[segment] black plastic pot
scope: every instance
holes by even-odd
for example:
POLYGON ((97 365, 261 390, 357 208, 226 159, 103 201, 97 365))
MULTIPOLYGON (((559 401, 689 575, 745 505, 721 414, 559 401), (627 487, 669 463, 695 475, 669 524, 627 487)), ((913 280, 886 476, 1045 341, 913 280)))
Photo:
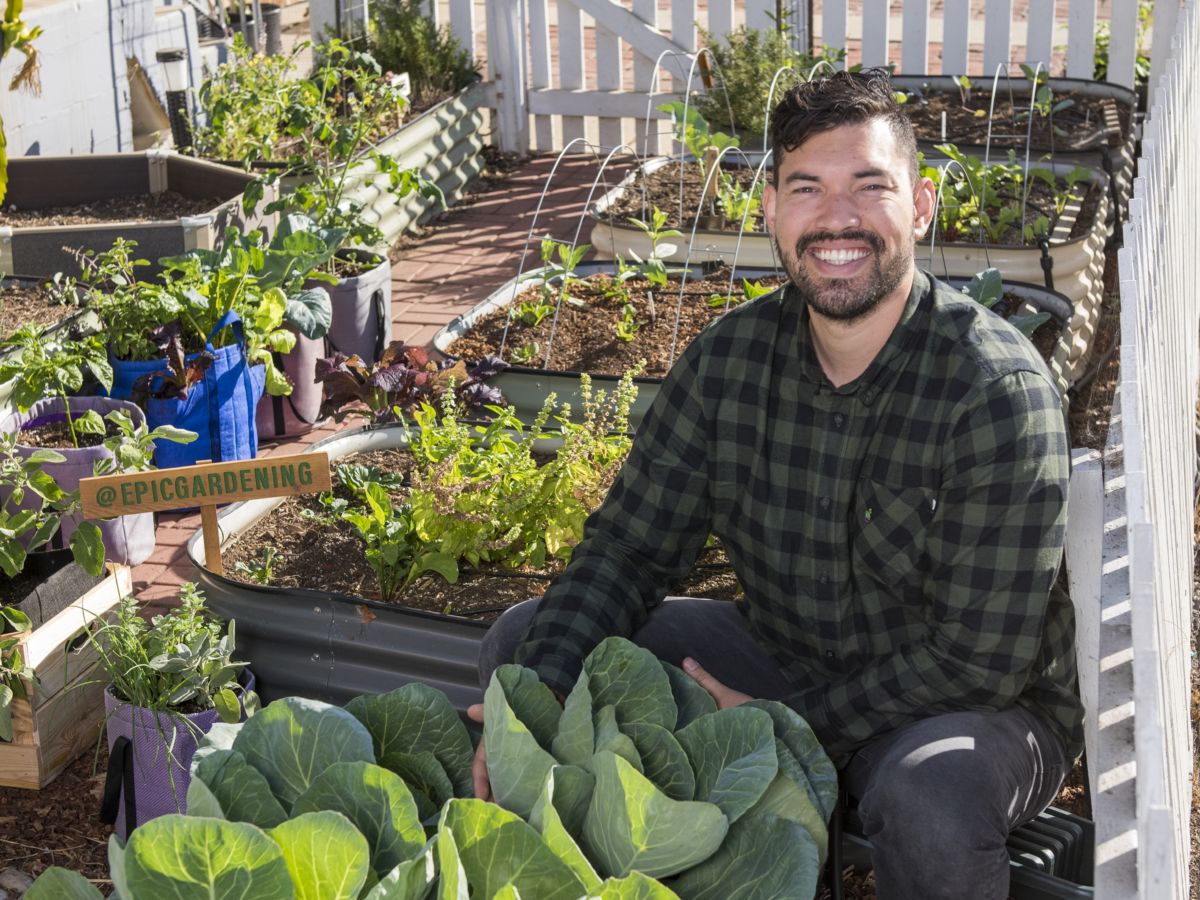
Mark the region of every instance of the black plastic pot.
MULTIPOLYGON (((202 535, 198 532, 189 540, 186 548, 210 607, 219 617, 237 619, 238 656, 249 661, 258 679, 258 691, 266 701, 295 694, 341 704, 360 694, 383 692, 416 680, 443 690, 459 711, 482 699, 477 672, 480 641, 490 625, 464 618, 433 613, 317 589, 287 589, 243 584, 206 569, 202 535)), ((332 460, 351 452, 405 445, 403 427, 352 429, 313 444, 310 452, 328 452, 332 460)), ((219 515, 221 532, 225 540, 248 528, 281 502, 277 499, 234 504, 219 515)))

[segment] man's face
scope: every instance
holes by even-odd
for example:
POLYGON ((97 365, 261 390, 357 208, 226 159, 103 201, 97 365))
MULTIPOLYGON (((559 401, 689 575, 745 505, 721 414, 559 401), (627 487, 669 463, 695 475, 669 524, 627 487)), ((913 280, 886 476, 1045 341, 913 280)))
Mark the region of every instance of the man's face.
POLYGON ((911 184, 910 164, 884 119, 877 119, 816 134, 776 161, 777 185, 767 185, 764 203, 767 226, 774 238, 787 273, 813 311, 833 320, 853 321, 872 311, 882 300, 902 290, 906 295, 914 265, 914 241, 924 234, 932 215, 934 188, 928 178, 911 184))

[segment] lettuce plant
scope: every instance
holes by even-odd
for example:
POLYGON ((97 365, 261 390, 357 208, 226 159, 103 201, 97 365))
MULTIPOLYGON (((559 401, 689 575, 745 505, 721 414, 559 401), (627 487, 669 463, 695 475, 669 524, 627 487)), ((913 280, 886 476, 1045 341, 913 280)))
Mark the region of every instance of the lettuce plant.
MULTIPOLYGON (((372 900, 479 897, 506 900, 710 900, 813 897, 826 841, 825 824, 837 795, 836 772, 803 719, 782 704, 762 700, 718 712, 711 697, 682 672, 622 638, 610 638, 593 652, 563 706, 529 669, 508 665, 497 670, 486 693, 485 746, 497 804, 471 799, 474 741, 444 694, 414 683, 383 695, 357 697, 343 709, 300 697, 276 701, 242 724, 214 726, 193 759, 187 816, 163 816, 136 829, 123 847, 114 836, 108 848, 113 881, 122 898, 202 898, 230 896, 372 900)), ((96 888, 72 873, 49 869, 27 894, 32 898, 96 898, 96 888)))

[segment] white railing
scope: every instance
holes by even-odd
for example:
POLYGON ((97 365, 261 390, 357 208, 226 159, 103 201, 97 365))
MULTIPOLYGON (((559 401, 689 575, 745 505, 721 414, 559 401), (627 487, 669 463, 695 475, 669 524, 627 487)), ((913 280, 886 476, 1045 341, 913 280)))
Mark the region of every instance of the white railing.
POLYGON ((1197 475, 1196 413, 1200 352, 1200 256, 1191 198, 1200 196, 1200 156, 1194 138, 1200 131, 1200 97, 1192 83, 1200 59, 1200 20, 1193 0, 1182 6, 1145 128, 1124 246, 1119 252, 1121 323, 1119 418, 1115 417, 1105 461, 1105 477, 1116 504, 1107 524, 1112 551, 1105 561, 1111 573, 1126 568, 1127 576, 1103 602, 1128 628, 1128 648, 1110 660, 1112 670, 1131 663, 1132 691, 1127 703, 1112 702, 1109 709, 1125 709, 1122 719, 1132 718, 1133 756, 1123 778, 1113 776, 1110 785, 1133 782, 1133 810, 1125 810, 1129 833, 1122 835, 1108 822, 1110 847, 1098 846, 1099 868, 1136 847, 1136 896, 1150 900, 1187 897, 1192 756, 1190 713, 1194 489, 1197 475))
MULTIPOLYGON (((626 143, 643 149, 648 92, 676 92, 683 81, 676 54, 697 49, 697 26, 719 37, 740 25, 769 28, 776 0, 428 0, 438 20, 487 63, 486 74, 495 91, 495 140, 507 150, 557 150, 578 136, 610 148, 626 143)), ((993 75, 1002 62, 1042 63, 1055 76, 1092 78, 1099 9, 1110 26, 1109 81, 1133 86, 1139 0, 1069 0, 1065 5, 1055 0, 992 0, 972 14, 968 0, 905 0, 901 12, 892 13, 890 0, 785 0, 797 45, 808 46, 810 1, 813 43, 848 49, 849 61, 875 65, 894 63, 900 73, 993 75)), ((1163 40, 1171 37, 1175 11, 1174 0, 1158 0, 1154 35, 1163 40)))

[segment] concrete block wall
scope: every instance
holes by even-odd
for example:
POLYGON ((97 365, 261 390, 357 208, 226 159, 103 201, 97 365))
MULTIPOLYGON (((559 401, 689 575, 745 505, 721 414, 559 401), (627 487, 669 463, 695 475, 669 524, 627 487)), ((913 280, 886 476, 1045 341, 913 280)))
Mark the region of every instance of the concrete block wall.
POLYGON ((195 15, 189 6, 163 7, 150 0, 26 0, 24 17, 30 25, 40 25, 45 31, 36 43, 41 57, 41 96, 9 91, 6 87, 24 57, 11 52, 0 67, 0 110, 3 114, 9 155, 68 155, 133 150, 133 132, 127 59, 136 57, 162 100, 166 85, 154 53, 163 47, 180 46, 188 49, 193 87, 198 88, 202 79, 195 15))

